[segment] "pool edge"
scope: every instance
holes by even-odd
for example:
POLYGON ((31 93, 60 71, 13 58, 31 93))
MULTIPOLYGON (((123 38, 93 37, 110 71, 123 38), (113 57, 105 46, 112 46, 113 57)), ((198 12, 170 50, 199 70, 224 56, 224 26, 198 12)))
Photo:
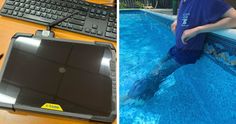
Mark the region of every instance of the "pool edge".
MULTIPOLYGON (((215 34, 219 36, 235 40, 236 43, 236 29, 224 29, 222 30, 221 30, 210 32, 210 34, 215 34)), ((174 21, 177 17, 173 15, 168 15, 160 13, 149 11, 151 10, 143 9, 121 9, 120 12, 125 11, 140 11, 152 14, 153 15, 155 15, 171 21, 174 21)))

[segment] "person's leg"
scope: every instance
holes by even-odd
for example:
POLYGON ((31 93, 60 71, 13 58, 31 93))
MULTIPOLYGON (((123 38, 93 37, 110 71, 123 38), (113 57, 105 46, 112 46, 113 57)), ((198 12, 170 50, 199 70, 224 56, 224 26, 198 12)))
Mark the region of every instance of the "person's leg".
POLYGON ((172 59, 171 55, 168 53, 160 59, 158 63, 151 71, 152 72, 149 72, 148 76, 149 75, 154 72, 156 72, 160 70, 160 69, 164 64, 165 63, 171 59, 172 59))
POLYGON ((169 56, 163 58, 155 68, 143 79, 136 81, 133 86, 130 90, 128 94, 129 98, 134 98, 145 99, 143 100, 151 98, 159 88, 159 86, 166 78, 167 77, 171 74, 177 69, 180 67, 181 67, 181 65, 177 63, 174 59, 169 56))

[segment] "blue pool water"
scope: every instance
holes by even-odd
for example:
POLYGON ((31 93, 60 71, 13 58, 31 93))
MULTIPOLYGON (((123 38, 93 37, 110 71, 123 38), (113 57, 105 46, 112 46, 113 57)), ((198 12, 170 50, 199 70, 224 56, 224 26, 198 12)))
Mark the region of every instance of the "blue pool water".
MULTIPOLYGON (((203 55, 201 59, 195 64, 184 66, 168 77, 166 81, 162 85, 162 90, 156 93, 154 97, 142 105, 124 104, 120 100, 120 123, 123 124, 140 124, 144 123, 151 124, 236 124, 236 77, 225 71, 218 65, 205 55, 203 55)), ((139 79, 143 78, 151 69, 152 67, 156 65, 159 59, 164 56, 171 46, 174 45, 174 37, 168 26, 162 23, 159 19, 148 14, 142 11, 122 11, 120 14, 120 97, 125 96, 134 82, 139 79)))

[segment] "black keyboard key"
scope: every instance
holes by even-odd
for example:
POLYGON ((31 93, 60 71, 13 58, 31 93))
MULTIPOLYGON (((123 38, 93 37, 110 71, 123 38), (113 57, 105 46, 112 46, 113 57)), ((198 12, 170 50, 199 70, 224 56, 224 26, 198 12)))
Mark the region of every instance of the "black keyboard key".
POLYGON ((26 2, 24 3, 30 4, 31 0, 26 0, 26 2))
POLYGON ((90 29, 88 27, 87 29, 86 27, 85 32, 90 33, 90 29))
POLYGON ((70 10, 67 12, 72 13, 75 11, 73 9, 68 9, 70 10))
POLYGON ((37 3, 34 5, 39 6, 42 4, 40 2, 35 2, 37 3))
POLYGON ((108 32, 112 32, 113 30, 113 28, 111 27, 107 27, 106 31, 108 32))
POLYGON ((1 12, 5 14, 6 14, 8 10, 6 9, 2 9, 2 11, 1 12))
POLYGON ((77 0, 73 0, 73 3, 77 4, 79 2, 77 0))
POLYGON ((42 13, 41 16, 42 17, 46 18, 46 13, 42 13))
POLYGON ((93 23, 92 28, 97 29, 98 27, 98 25, 94 24, 93 23))
POLYGON ((46 13, 50 13, 51 11, 51 9, 46 9, 46 13))
POLYGON ((35 9, 37 11, 41 10, 39 9, 41 8, 37 6, 35 9))
POLYGON ((82 5, 85 3, 83 1, 79 1, 79 4, 82 5))
POLYGON ((41 12, 39 10, 37 13, 36 11, 36 16, 40 16, 41 14, 41 12))
POLYGON ((68 10, 69 9, 64 7, 63 6, 62 11, 67 12, 68 10))
POLYGON ((58 16, 58 19, 62 19, 64 17, 62 16, 58 16))
POLYGON ((62 11, 57 11, 56 15, 57 14, 58 15, 62 15, 62 11))
POLYGON ((17 16, 20 17, 24 16, 23 15, 22 11, 21 13, 20 11, 17 16))
POLYGON ((91 13, 95 13, 95 9, 91 9, 90 11, 91 13))
POLYGON ((63 22, 61 24, 62 27, 67 27, 67 23, 63 22))
POLYGON ((62 16, 64 16, 64 17, 68 15, 69 14, 64 12, 63 11, 62 16))
POLYGON ((90 4, 86 2, 85 5, 87 6, 91 5, 90 4))
POLYGON ((60 2, 58 1, 51 1, 49 2, 53 5, 57 4, 56 5, 60 6, 60 2))
POLYGON ((35 5, 36 3, 36 1, 31 1, 30 3, 31 5, 35 5))
POLYGON ((51 8, 51 4, 46 4, 46 8, 50 9, 51 8))
POLYGON ((52 5, 51 9, 56 10, 57 6, 56 5, 52 5))
POLYGON ((78 5, 73 5, 72 8, 74 9, 78 9, 77 6, 78 5))
POLYGON ((72 25, 74 24, 67 24, 67 28, 72 29, 72 25))
POLYGON ((20 5, 20 3, 19 2, 15 2, 14 6, 16 7, 20 5))
POLYGON ((115 17, 115 13, 111 12, 110 15, 110 17, 115 17))
POLYGON ((95 16, 95 14, 91 13, 90 12, 89 17, 94 18, 95 16))
POLYGON ((30 7, 31 10, 34 10, 36 8, 34 7, 36 6, 32 5, 30 7))
POLYGON ((42 7, 46 8, 44 7, 46 7, 46 3, 42 3, 41 6, 42 7))
POLYGON ((56 14, 57 11, 56 10, 52 10, 51 13, 52 14, 56 14))
POLYGON ((97 10, 96 13, 99 14, 101 13, 101 10, 97 10))
POLYGON ((65 4, 67 8, 71 8, 73 6, 70 4, 66 4, 68 3, 65 4))
POLYGON ((20 10, 20 7, 16 7, 15 10, 18 11, 20 10))
POLYGON ((116 34, 108 32, 106 32, 105 35, 107 37, 115 39, 116 38, 116 34))
POLYGON ((74 19, 70 19, 69 22, 73 24, 82 25, 83 26, 84 25, 84 21, 82 21, 74 19))
POLYGON ((57 20, 57 16, 56 15, 52 15, 52 19, 57 20))
POLYGON ((87 12, 81 11, 78 13, 83 16, 86 16, 87 14, 87 12))
POLYGON ((83 30, 83 26, 76 25, 72 25, 73 29, 81 31, 83 30))
POLYGON ((23 8, 25 5, 24 3, 20 3, 19 7, 23 8))
POLYGON ((96 14, 95 17, 96 19, 100 19, 100 15, 96 14))
POLYGON ((59 6, 66 7, 67 3, 62 3, 59 1, 51 1, 51 4, 54 5, 59 6))
POLYGON ((6 4, 10 5, 14 5, 14 1, 6 1, 6 4))
POLYGON ((58 11, 62 11, 62 7, 60 6, 56 6, 56 10, 58 11))
POLYGON ((108 26, 111 27, 113 26, 113 22, 108 22, 108 26))
POLYGON ((97 34, 99 35, 103 35, 103 32, 102 31, 98 31, 97 34))
POLYGON ((31 13, 30 12, 30 9, 26 9, 25 12, 27 14, 31 13))
POLYGON ((41 13, 42 12, 45 12, 46 10, 46 8, 40 8, 41 13))
POLYGON ((107 11, 103 11, 102 14, 103 15, 107 15, 107 11))
POLYGON ((31 7, 29 6, 31 5, 27 4, 25 6, 26 9, 29 9, 31 7))
POLYGON ((115 27, 112 32, 115 33, 117 33, 117 29, 115 27))
POLYGON ((19 13, 15 11, 14 10, 12 15, 15 16, 19 15, 17 14, 19 13))
POLYGON ((81 9, 84 11, 88 12, 89 8, 88 10, 88 7, 82 7, 81 9))
POLYGON ((86 17, 84 16, 76 15, 72 18, 79 20, 85 21, 86 19, 86 17))
POLYGON ((13 6, 9 5, 5 5, 4 7, 5 9, 14 10, 16 8, 13 6))
POLYGON ((96 34, 97 32, 97 30, 96 29, 92 29, 91 32, 92 34, 96 34))
POLYGON ((111 17, 109 17, 109 21, 112 22, 116 21, 115 20, 115 18, 111 17))
POLYGON ((35 9, 34 11, 33 9, 30 13, 31 15, 35 15, 36 13, 35 9))
POLYGON ((93 4, 92 6, 93 8, 97 8, 96 4, 93 4))
POLYGON ((22 16, 27 19, 38 21, 46 23, 50 23, 54 21, 54 20, 44 18, 33 15, 25 14, 22 16))
POLYGON ((47 14, 46 17, 46 18, 51 19, 52 17, 52 15, 51 14, 47 14))
POLYGON ((105 16, 101 16, 102 21, 103 20, 106 20, 108 18, 105 16))
POLYGON ((25 12, 26 9, 25 8, 21 8, 20 11, 21 12, 25 12))
MULTIPOLYGON (((67 3, 65 3, 61 5, 63 7, 67 7, 67 3)), ((58 1, 56 4, 58 6, 60 6, 60 4, 58 1)))
POLYGON ((8 10, 7 14, 12 15, 13 11, 12 10, 8 10))
POLYGON ((102 5, 98 5, 98 8, 102 9, 102 5))
POLYGON ((49 4, 51 1, 49 0, 44 1, 49 4))

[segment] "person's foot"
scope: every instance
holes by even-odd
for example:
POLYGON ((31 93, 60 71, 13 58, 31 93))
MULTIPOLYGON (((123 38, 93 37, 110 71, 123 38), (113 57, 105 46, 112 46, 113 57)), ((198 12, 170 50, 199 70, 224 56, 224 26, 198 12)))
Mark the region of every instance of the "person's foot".
POLYGON ((129 98, 128 96, 124 96, 120 98, 120 104, 123 105, 136 105, 137 106, 142 105, 146 102, 145 101, 141 99, 137 99, 129 98))
POLYGON ((128 93, 128 98, 135 99, 140 99, 144 100, 144 101, 149 99, 153 97, 155 93, 158 89, 159 85, 159 82, 156 82, 158 81, 153 78, 155 77, 148 77, 150 78, 146 78, 141 80, 136 81, 128 93))

